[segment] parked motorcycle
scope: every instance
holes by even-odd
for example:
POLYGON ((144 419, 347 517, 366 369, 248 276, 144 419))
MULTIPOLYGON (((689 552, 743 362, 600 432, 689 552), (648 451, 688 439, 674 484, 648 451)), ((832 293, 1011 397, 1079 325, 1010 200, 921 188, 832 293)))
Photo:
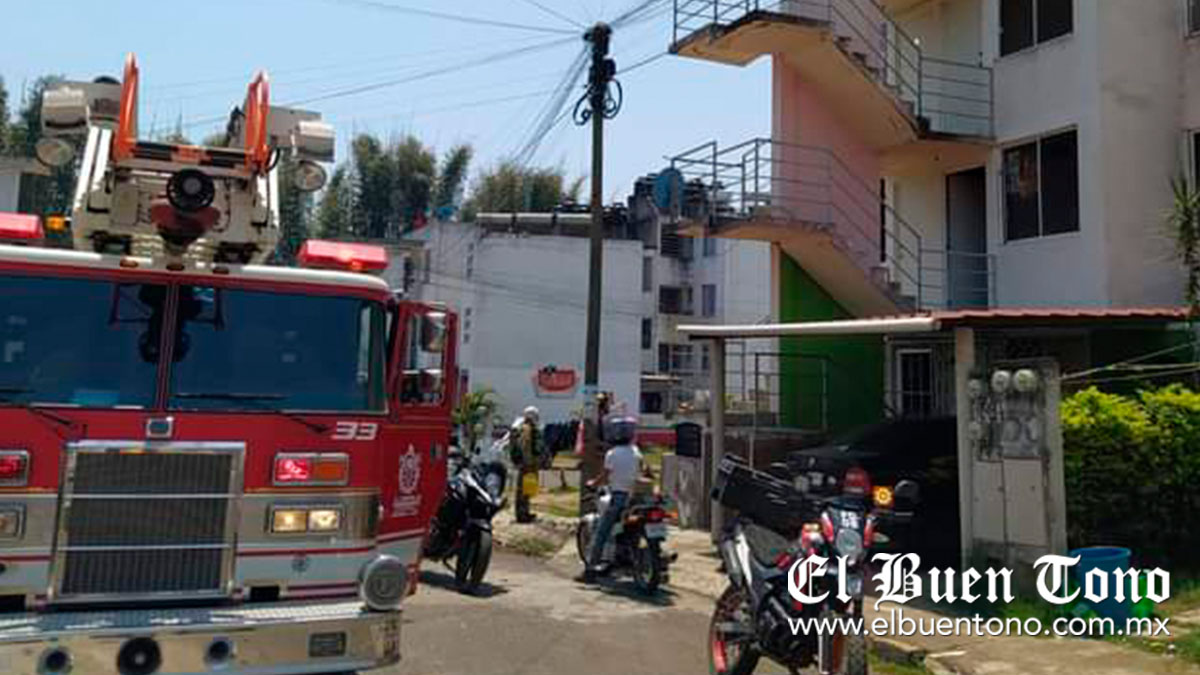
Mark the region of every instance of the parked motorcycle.
POLYGON ((480 586, 490 564, 493 546, 491 519, 503 506, 503 499, 495 496, 485 487, 482 464, 465 461, 460 455, 451 457, 449 469, 451 474, 445 495, 430 526, 430 533, 424 548, 424 556, 449 564, 451 558, 455 558, 454 571, 455 585, 461 592, 472 593, 480 586))
POLYGON ((738 510, 723 534, 718 547, 729 582, 714 611, 710 627, 710 671, 716 675, 750 675, 763 655, 794 672, 814 665, 822 675, 864 675, 868 672, 866 639, 862 634, 822 635, 793 633, 793 626, 805 619, 861 619, 868 552, 876 544, 878 526, 908 519, 919 495, 917 484, 903 480, 892 489, 883 486, 873 489, 866 472, 854 467, 846 473, 840 494, 821 496, 803 494, 794 488, 783 467, 776 467, 769 473, 751 469, 740 458, 730 457, 722 461, 712 497, 723 506, 738 510), (810 579, 805 593, 812 598, 829 591, 822 603, 802 604, 788 593, 788 576, 796 562, 815 554, 830 560, 825 576, 810 579), (838 557, 847 556, 846 603, 839 601, 838 557))
MULTIPOLYGON (((651 596, 667 581, 671 557, 663 551, 667 536, 665 500, 660 494, 652 497, 632 498, 622 517, 618 519, 604 548, 602 563, 610 573, 629 573, 640 593, 651 596)), ((604 511, 611 506, 611 493, 604 487, 598 497, 598 512, 582 516, 576 530, 577 551, 581 561, 587 566, 595 530, 604 511)))

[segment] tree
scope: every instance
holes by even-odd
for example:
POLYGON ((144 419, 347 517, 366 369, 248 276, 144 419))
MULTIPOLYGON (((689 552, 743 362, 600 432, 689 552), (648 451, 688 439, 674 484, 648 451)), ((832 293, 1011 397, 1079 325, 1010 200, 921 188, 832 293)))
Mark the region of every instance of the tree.
POLYGON ((1172 180, 1173 202, 1172 207, 1167 216, 1167 225, 1175 240, 1177 255, 1186 270, 1185 296, 1192 314, 1196 314, 1200 307, 1200 190, 1182 176, 1172 180))
POLYGON ((485 430, 485 425, 489 423, 496 423, 499 404, 494 390, 490 388, 483 388, 464 394, 459 404, 452 413, 452 423, 459 427, 466 442, 464 448, 467 452, 474 450, 479 439, 485 430))
POLYGON ((321 238, 336 240, 352 237, 352 213, 354 206, 354 195, 348 170, 345 166, 339 166, 334 171, 318 207, 315 219, 316 228, 321 238))
POLYGON ((5 156, 7 152, 9 133, 9 122, 8 95, 3 78, 0 76, 0 156, 5 156))
POLYGON ((569 188, 564 189, 565 173, 561 168, 529 168, 510 161, 503 162, 477 178, 464 211, 472 219, 477 212, 550 212, 567 201, 576 201, 582 184, 582 179, 575 180, 569 188))
POLYGON ((350 159, 335 170, 335 177, 341 175, 336 191, 332 179, 319 209, 317 223, 322 237, 357 238, 393 238, 424 223, 432 210, 437 218, 449 218, 460 200, 472 153, 470 146, 454 146, 439 165, 435 153, 413 135, 387 145, 368 133, 353 138, 350 159))
POLYGON ((280 159, 278 170, 280 239, 273 256, 276 262, 286 264, 293 264, 301 246, 308 237, 309 229, 308 225, 311 199, 310 195, 303 192, 296 186, 295 179, 296 162, 293 158, 285 156, 280 159))
POLYGON ((434 195, 433 211, 439 220, 447 220, 461 201, 463 189, 466 182, 468 168, 473 152, 470 146, 460 145, 453 148, 448 152, 439 169, 436 189, 434 195))

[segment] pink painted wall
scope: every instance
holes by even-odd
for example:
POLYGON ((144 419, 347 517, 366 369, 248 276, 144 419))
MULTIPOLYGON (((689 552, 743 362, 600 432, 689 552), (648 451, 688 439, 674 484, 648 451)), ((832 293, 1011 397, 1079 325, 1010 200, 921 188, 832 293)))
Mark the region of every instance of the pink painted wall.
POLYGON ((877 156, 850 131, 824 104, 822 99, 783 56, 777 55, 773 58, 772 130, 774 139, 782 144, 776 145, 774 195, 775 203, 792 211, 799 217, 834 224, 843 238, 858 255, 860 264, 868 267, 878 264, 880 247, 879 204, 878 197, 881 168, 877 156))

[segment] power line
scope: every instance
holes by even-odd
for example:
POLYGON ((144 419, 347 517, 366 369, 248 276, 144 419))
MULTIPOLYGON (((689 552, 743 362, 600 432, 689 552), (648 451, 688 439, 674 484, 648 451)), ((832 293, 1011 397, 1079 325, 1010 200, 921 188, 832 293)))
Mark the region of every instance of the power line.
POLYGON ((585 28, 583 24, 545 5, 537 0, 522 0, 522 1, 539 9, 543 12, 567 22, 577 27, 581 30, 585 28))
POLYGON ((382 11, 428 17, 468 24, 554 34, 567 34, 574 35, 575 31, 523 24, 430 10, 408 7, 381 2, 377 0, 321 0, 329 4, 350 5, 382 11))
POLYGON ((654 62, 668 55, 670 53, 665 51, 637 61, 632 65, 618 70, 618 75, 623 75, 654 62))
MULTIPOLYGON (((563 38, 552 41, 493 53, 474 59, 428 70, 405 77, 361 85, 344 89, 336 90, 285 103, 288 106, 299 106, 378 90, 431 78, 436 76, 482 66, 553 48, 575 40, 575 38, 563 38)), ((185 129, 223 121, 228 117, 224 115, 192 120, 183 124, 185 129)))
MULTIPOLYGON (((476 52, 500 44, 506 45, 545 40, 544 35, 529 35, 490 42, 484 45, 467 46, 457 45, 442 48, 367 57, 322 64, 270 70, 271 75, 304 73, 325 70, 337 70, 348 67, 355 68, 366 64, 450 53, 476 52)), ((230 82, 237 82, 243 85, 249 83, 254 73, 248 72, 243 74, 188 81, 176 81, 163 84, 150 84, 144 89, 148 93, 191 88, 197 86, 230 82)))
POLYGON ((541 90, 534 92, 484 99, 420 110, 416 110, 405 113, 393 113, 369 117, 355 117, 355 121, 368 121, 374 119, 397 117, 402 115, 417 116, 480 107, 521 100, 526 100, 543 96, 554 90, 541 90))
POLYGON ((289 103, 286 105, 306 105, 311 103, 349 96, 430 78, 435 76, 472 68, 514 58, 523 55, 542 51, 574 41, 572 37, 491 54, 465 62, 426 71, 408 77, 369 84, 325 93, 289 103))
POLYGON ((644 1, 620 14, 610 22, 611 28, 616 29, 631 25, 646 20, 652 16, 658 8, 654 6, 662 4, 666 0, 642 0, 644 1))
POLYGON ((513 161, 522 166, 526 165, 532 160, 544 139, 561 121, 563 114, 567 110, 570 97, 587 67, 588 51, 585 46, 580 51, 565 73, 554 93, 549 99, 516 152, 512 155, 513 161))

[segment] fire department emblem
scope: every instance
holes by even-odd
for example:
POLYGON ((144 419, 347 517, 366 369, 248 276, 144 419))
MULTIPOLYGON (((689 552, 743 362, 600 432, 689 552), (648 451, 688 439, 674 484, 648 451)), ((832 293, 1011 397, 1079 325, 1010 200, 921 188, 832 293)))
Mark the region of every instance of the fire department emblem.
POLYGON ((416 453, 414 446, 410 444, 406 453, 400 456, 399 461, 398 484, 398 491, 403 494, 412 494, 417 490, 420 478, 420 460, 416 453))

